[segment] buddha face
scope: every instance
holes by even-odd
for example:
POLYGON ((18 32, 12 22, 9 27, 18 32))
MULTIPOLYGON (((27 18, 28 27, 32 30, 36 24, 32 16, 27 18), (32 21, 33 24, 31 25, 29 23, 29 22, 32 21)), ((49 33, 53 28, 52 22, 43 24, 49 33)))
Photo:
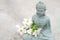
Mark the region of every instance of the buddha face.
POLYGON ((46 10, 46 7, 44 3, 40 2, 36 5, 36 11, 38 16, 44 15, 46 10))

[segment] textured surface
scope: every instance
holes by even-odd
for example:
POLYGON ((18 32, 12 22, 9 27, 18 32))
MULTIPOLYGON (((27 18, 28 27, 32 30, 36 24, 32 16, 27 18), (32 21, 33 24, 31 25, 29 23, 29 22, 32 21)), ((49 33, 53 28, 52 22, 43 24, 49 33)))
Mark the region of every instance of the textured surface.
MULTIPOLYGON (((16 29, 15 31, 15 26, 16 24, 14 23, 19 22, 17 23, 21 22, 22 18, 27 17, 31 17, 31 14, 32 16, 35 12, 35 4, 40 0, 36 1, 38 0, 33 1, 35 0, 0 0, 0 40, 10 40, 12 36, 12 38, 13 38, 12 34, 13 35, 15 36, 14 32, 15 34, 16 32, 15 33, 16 29), (23 14, 24 14, 24 15, 23 16, 23 14)), ((60 0, 44 0, 46 1, 42 0, 43 1, 45 2, 47 6, 47 10, 46 15, 48 15, 50 17, 51 23, 52 32, 54 36, 55 40, 60 40, 60 0)), ((17 38, 18 37, 16 37, 16 38, 17 38)), ((12 39, 12 40, 13 40, 13 39, 12 39)))

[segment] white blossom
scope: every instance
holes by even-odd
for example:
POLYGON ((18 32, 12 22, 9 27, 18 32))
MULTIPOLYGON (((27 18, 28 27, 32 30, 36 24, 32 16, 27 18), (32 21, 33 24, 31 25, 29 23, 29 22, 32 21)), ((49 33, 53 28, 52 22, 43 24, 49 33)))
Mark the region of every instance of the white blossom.
POLYGON ((39 28, 33 32, 32 33, 32 28, 30 28, 30 25, 33 23, 31 18, 29 19, 24 18, 23 23, 22 21, 22 25, 19 25, 19 24, 15 26, 18 28, 18 33, 19 31, 20 35, 22 35, 26 33, 32 35, 34 35, 36 37, 40 34, 41 30, 41 28, 39 28))
POLYGON ((31 17, 28 21, 28 24, 29 26, 33 23, 31 17))
POLYGON ((27 32, 26 31, 24 28, 23 28, 21 28, 17 31, 22 35, 27 32))
POLYGON ((41 28, 37 28, 39 29, 34 31, 36 32, 33 32, 33 35, 36 37, 40 34, 41 30, 41 28))
POLYGON ((22 22, 25 28, 29 28, 32 23, 32 20, 30 19, 26 19, 24 18, 23 22, 22 22))
POLYGON ((37 34, 40 34, 41 30, 41 28, 38 28, 37 30, 37 34))
POLYGON ((30 30, 27 30, 27 33, 31 35, 32 33, 32 29, 28 29, 30 30))
POLYGON ((28 23, 28 19, 24 19, 23 22, 22 22, 25 28, 29 28, 28 23))
POLYGON ((36 38, 38 34, 37 35, 37 30, 34 31, 36 32, 33 32, 32 36, 33 34, 36 38))

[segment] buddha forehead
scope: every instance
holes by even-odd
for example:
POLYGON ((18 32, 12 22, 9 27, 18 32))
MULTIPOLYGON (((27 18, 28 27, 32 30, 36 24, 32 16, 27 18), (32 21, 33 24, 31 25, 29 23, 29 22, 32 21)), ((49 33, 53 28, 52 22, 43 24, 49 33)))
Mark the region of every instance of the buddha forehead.
POLYGON ((46 9, 46 5, 42 2, 41 1, 36 4, 36 9, 46 9))

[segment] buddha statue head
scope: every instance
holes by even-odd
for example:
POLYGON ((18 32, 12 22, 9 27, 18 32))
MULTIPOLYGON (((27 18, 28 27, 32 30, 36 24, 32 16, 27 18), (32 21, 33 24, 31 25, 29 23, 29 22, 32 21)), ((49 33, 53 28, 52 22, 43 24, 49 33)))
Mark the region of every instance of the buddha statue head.
POLYGON ((41 16, 45 15, 46 7, 46 5, 42 2, 41 1, 37 3, 36 6, 36 10, 37 14, 36 12, 37 16, 41 17, 41 16))

